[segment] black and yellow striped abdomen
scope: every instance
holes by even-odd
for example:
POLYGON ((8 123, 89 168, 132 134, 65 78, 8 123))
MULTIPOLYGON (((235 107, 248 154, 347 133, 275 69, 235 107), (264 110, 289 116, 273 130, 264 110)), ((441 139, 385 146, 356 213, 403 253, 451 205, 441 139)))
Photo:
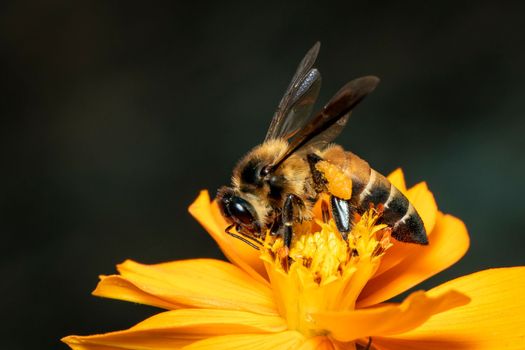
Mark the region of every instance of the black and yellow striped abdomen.
MULTIPOLYGON (((381 219, 382 223, 389 225, 392 229, 392 236, 399 241, 423 244, 428 244, 428 241, 423 221, 414 207, 409 201, 405 195, 389 182, 387 178, 370 167, 368 163, 351 152, 344 152, 344 159, 340 155, 335 161, 346 175, 352 179, 352 194, 349 201, 351 206, 357 213, 362 214, 372 206, 377 207, 382 205, 384 209, 381 219)), ((330 157, 330 152, 324 156, 330 157)))

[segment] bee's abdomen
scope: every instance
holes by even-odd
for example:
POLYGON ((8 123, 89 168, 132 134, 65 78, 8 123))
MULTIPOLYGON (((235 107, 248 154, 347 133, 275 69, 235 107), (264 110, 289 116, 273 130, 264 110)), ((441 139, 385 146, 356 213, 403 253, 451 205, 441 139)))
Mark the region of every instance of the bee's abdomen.
POLYGON ((361 214, 367 210, 372 206, 377 207, 382 205, 384 209, 381 220, 384 223, 392 227, 392 236, 399 241, 416 243, 421 244, 427 244, 428 242, 423 221, 413 206, 402 192, 390 183, 385 177, 369 167, 365 161, 350 153, 349 158, 353 158, 350 162, 351 166, 349 170, 353 181, 351 204, 361 214))

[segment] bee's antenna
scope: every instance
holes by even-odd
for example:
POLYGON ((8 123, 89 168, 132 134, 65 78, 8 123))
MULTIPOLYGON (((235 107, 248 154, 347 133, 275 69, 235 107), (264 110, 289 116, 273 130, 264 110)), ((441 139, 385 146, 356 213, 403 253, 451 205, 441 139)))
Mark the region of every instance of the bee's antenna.
POLYGON ((255 244, 251 241, 244 237, 231 232, 230 231, 231 227, 232 229, 234 225, 230 225, 225 229, 225 233, 237 239, 238 239, 247 244, 251 247, 257 250, 260 250, 260 248, 255 244))

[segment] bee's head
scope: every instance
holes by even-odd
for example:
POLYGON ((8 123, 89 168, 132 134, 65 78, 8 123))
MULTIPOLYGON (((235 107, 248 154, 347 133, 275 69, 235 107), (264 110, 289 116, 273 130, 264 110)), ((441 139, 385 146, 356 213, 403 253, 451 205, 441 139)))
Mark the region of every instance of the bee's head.
POLYGON ((217 201, 224 218, 231 224, 235 226, 237 232, 253 237, 259 237, 261 234, 261 224, 256 211, 254 207, 247 199, 243 198, 241 193, 237 193, 234 189, 227 187, 223 187, 219 189, 217 196, 217 201))

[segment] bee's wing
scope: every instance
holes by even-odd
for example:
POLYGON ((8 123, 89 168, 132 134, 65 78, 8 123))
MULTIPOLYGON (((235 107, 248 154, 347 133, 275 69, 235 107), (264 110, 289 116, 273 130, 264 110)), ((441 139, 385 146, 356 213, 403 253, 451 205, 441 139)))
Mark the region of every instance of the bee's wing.
POLYGON ((290 141, 288 150, 283 156, 271 165, 272 170, 276 168, 293 153, 315 147, 319 147, 325 145, 333 140, 341 131, 344 127, 349 116, 354 107, 376 88, 379 82, 379 78, 372 76, 365 76, 351 81, 342 87, 336 94, 323 108, 320 112, 305 125, 302 129, 298 131, 290 141))
POLYGON ((273 117, 264 141, 280 138, 289 138, 304 126, 310 115, 311 111, 319 93, 321 82, 321 76, 318 70, 312 67, 317 57, 321 43, 317 42, 307 53, 300 63, 273 117))

